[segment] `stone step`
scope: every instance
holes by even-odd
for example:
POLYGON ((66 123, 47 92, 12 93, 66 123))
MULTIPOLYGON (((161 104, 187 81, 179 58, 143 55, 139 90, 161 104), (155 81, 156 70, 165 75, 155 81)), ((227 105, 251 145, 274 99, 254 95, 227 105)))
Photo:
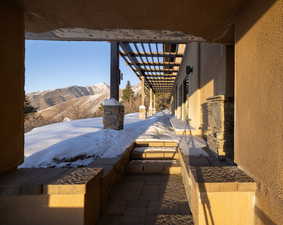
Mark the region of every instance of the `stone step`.
POLYGON ((129 162, 127 169, 127 173, 130 174, 180 174, 181 172, 181 168, 179 162, 176 160, 133 160, 129 162))
POLYGON ((137 139, 135 142, 136 146, 139 147, 177 147, 178 145, 178 141, 176 140, 170 140, 154 139, 137 139))
POLYGON ((162 159, 166 160, 171 159, 179 159, 179 155, 176 149, 176 147, 137 147, 132 151, 131 155, 131 159, 137 160, 138 159, 149 159, 147 160, 154 159, 162 159))

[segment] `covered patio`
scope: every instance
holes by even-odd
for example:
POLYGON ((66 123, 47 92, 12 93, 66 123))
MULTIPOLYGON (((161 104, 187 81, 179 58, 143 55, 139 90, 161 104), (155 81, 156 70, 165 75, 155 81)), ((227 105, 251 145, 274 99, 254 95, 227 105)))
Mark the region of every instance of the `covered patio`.
MULTIPOLYGON (((168 0, 120 1, 112 0, 104 1, 34 0, 20 0, 0 2, 0 28, 3 33, 0 39, 1 81, 2 87, 0 91, 3 101, 0 113, 0 146, 1 220, 8 224, 59 224, 95 224, 107 207, 107 200, 114 186, 128 173, 140 174, 144 182, 140 190, 149 189, 144 177, 154 173, 181 176, 183 182, 195 225, 283 225, 282 170, 283 172, 282 135, 283 114, 282 110, 283 88, 282 57, 283 41, 282 0, 250 1, 239 0, 225 1, 193 0, 172 2, 168 0), (39 40, 82 41, 111 41, 111 98, 105 106, 104 127, 121 131, 124 127, 124 108, 119 102, 119 56, 124 59, 140 79, 143 85, 142 100, 148 91, 150 100, 147 108, 144 99, 140 109, 140 118, 144 119, 155 112, 154 95, 161 92, 171 93, 171 112, 180 123, 172 123, 174 130, 178 131, 174 124, 190 124, 174 134, 186 138, 191 137, 207 139, 207 147, 201 150, 208 152, 208 160, 193 160, 185 155, 188 145, 179 140, 136 140, 124 149, 124 154, 114 159, 97 161, 97 164, 88 167, 71 169, 61 168, 30 169, 22 170, 17 168, 24 160, 24 133, 23 120, 25 57, 25 39, 39 40), (157 154, 151 151, 153 147, 171 147, 176 154, 168 153, 164 149, 157 154), (148 147, 143 151, 135 148, 148 147), (150 160, 162 160, 159 163, 150 160), (43 181, 37 177, 46 177, 43 181)), ((190 148, 196 147, 192 139, 187 139, 190 148)), ((183 199, 185 190, 180 190, 183 199)), ((157 193, 161 190, 152 187, 157 193)))

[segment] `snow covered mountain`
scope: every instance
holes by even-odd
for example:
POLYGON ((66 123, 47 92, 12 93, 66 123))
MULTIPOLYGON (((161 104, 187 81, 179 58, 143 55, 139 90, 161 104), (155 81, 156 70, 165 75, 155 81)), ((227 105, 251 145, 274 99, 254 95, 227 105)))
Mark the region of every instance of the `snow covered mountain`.
POLYGON ((69 87, 52 90, 43 91, 37 92, 33 92, 26 95, 29 97, 31 104, 39 110, 42 110, 47 108, 61 103, 66 102, 72 99, 79 98, 85 96, 92 96, 94 95, 98 97, 101 96, 109 96, 109 85, 108 85, 104 83, 99 83, 94 85, 85 87, 83 86, 71 86, 69 87))
MULTIPOLYGON (((73 86, 52 90, 42 91, 38 92, 34 92, 27 95, 30 100, 32 106, 37 107, 38 113, 44 120, 52 122, 63 121, 66 117, 72 119, 86 118, 95 116, 99 110, 101 103, 107 98, 109 98, 110 92, 110 88, 108 84, 103 83, 99 83, 91 86, 73 86)), ((139 84, 132 87, 135 94, 139 93, 140 89, 139 84)))

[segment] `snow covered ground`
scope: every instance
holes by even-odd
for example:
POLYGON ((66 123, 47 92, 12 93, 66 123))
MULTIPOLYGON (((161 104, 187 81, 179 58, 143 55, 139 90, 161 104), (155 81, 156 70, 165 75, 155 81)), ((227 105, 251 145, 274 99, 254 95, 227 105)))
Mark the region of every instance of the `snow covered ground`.
POLYGON ((119 155, 137 138, 148 130, 149 134, 155 131, 166 133, 166 127, 159 122, 163 118, 169 116, 164 113, 159 113, 145 120, 138 118, 138 113, 125 115, 125 124, 124 129, 119 131, 110 129, 103 129, 102 118, 94 118, 70 121, 58 123, 36 128, 25 134, 25 162, 19 167, 24 168, 53 167, 74 167, 88 165, 97 158, 103 158, 114 157, 119 155))
MULTIPOLYGON (((19 168, 73 167, 84 166, 88 165, 98 158, 108 158, 115 157, 123 153, 126 148, 137 139, 178 139, 170 125, 168 118, 169 114, 164 112, 160 112, 145 120, 138 118, 138 113, 128 114, 125 117, 124 130, 103 129, 102 117, 94 118, 62 122, 36 128, 25 134, 25 161, 19 168)), ((207 153, 201 149, 206 146, 206 142, 201 138, 189 136, 184 137, 179 137, 181 141, 180 143, 183 150, 186 155, 203 156, 207 156, 207 153)))

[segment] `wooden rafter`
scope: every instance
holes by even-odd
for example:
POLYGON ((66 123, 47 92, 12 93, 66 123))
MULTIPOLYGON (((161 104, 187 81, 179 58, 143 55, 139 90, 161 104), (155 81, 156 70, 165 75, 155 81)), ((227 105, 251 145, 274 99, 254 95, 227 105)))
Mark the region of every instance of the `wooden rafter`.
POLYGON ((180 70, 168 69, 164 69, 160 70, 156 69, 145 69, 141 68, 140 70, 142 70, 144 72, 148 72, 163 73, 168 73, 169 72, 176 73, 180 70))
POLYGON ((150 88, 155 92, 170 92, 173 86, 181 65, 181 60, 183 56, 183 52, 178 51, 178 44, 174 43, 130 43, 120 43, 121 49, 120 54, 126 62, 139 78, 144 77, 145 79, 145 87, 150 88))
MULTIPOLYGON (((157 63, 151 63, 153 62, 148 63, 144 62, 145 63, 136 63, 136 65, 141 66, 178 66, 178 67, 182 64, 178 63, 171 62, 157 63)), ((133 65, 131 62, 130 65, 133 65)))
POLYGON ((183 57, 183 54, 179 54, 172 52, 168 52, 160 53, 154 52, 150 53, 146 52, 140 52, 139 54, 136 52, 129 52, 128 54, 122 53, 120 54, 126 56, 128 55, 138 57, 138 56, 145 57, 183 57))

